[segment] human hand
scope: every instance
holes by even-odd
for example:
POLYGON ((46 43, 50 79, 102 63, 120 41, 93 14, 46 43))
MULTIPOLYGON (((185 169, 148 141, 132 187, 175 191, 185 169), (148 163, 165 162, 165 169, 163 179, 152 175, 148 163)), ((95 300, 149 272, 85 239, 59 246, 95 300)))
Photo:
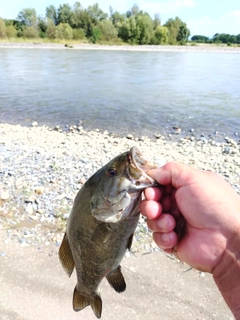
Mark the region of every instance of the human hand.
POLYGON ((175 162, 171 162, 160 168, 149 171, 148 174, 158 182, 163 187, 155 188, 147 188, 145 191, 146 200, 141 203, 141 213, 147 217, 148 226, 153 232, 153 237, 158 246, 167 252, 172 252, 182 261, 199 270, 213 273, 214 269, 220 261, 229 244, 234 241, 236 234, 240 234, 240 198, 231 186, 222 178, 216 174, 210 172, 198 170, 186 165, 175 162), (175 219, 172 214, 172 209, 181 213, 185 220, 185 227, 183 236, 179 239, 174 229, 178 221, 178 217, 175 219))

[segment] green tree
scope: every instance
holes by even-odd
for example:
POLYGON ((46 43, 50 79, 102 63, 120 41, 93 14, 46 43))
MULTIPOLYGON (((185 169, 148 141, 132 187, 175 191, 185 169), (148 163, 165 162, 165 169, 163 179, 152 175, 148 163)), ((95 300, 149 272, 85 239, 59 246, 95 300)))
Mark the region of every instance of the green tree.
POLYGON ((19 20, 22 25, 29 26, 36 28, 37 28, 37 22, 38 22, 36 10, 32 8, 26 8, 19 12, 18 17, 17 15, 17 20, 19 20))
POLYGON ((56 38, 60 39, 64 39, 69 40, 73 38, 73 30, 69 24, 67 23, 61 23, 57 26, 56 27, 56 38))
POLYGON ((187 42, 188 40, 189 35, 190 37, 190 32, 185 23, 183 23, 179 28, 177 35, 177 41, 183 44, 187 42))
POLYGON ((240 34, 236 35, 236 43, 239 44, 240 44, 240 34))
POLYGON ((188 37, 190 36, 190 32, 188 28, 187 27, 186 23, 185 23, 178 17, 174 18, 176 19, 168 19, 168 21, 163 25, 168 28, 169 31, 168 36, 168 40, 169 44, 176 44, 178 41, 184 43, 182 42, 186 42, 188 37))
POLYGON ((131 9, 131 16, 135 16, 139 14, 140 11, 138 5, 136 4, 135 3, 131 9))
POLYGON ((200 43, 207 43, 209 42, 209 38, 205 36, 201 35, 195 35, 191 37, 191 41, 199 42, 200 43))
POLYGON ((116 40, 118 38, 118 34, 116 29, 113 24, 111 20, 103 20, 99 22, 98 27, 101 33, 101 40, 107 40, 105 41, 116 40))
POLYGON ((163 26, 159 26, 161 25, 157 26, 155 30, 154 31, 154 35, 152 43, 157 45, 164 44, 168 43, 168 28, 163 26))
POLYGON ((153 28, 155 29, 159 26, 161 26, 161 21, 160 16, 157 12, 154 16, 153 24, 153 28))
POLYGON ((4 21, 1 17, 0 20, 0 38, 4 38, 6 35, 6 26, 4 21))
POLYGON ((80 3, 81 2, 75 2, 73 6, 73 14, 71 20, 72 24, 72 28, 81 28, 82 26, 82 15, 84 10, 80 3))
POLYGON ((58 24, 63 23, 68 23, 71 27, 73 23, 74 15, 71 6, 68 4, 62 4, 64 5, 60 5, 58 9, 58 19, 57 17, 58 24))
POLYGON ((38 30, 34 27, 32 26, 28 26, 28 25, 24 27, 23 31, 22 35, 23 33, 23 37, 28 38, 38 38, 39 36, 38 30))
POLYGON ((140 13, 135 16, 136 23, 136 27, 138 31, 138 44, 142 45, 145 44, 150 44, 154 34, 153 29, 153 23, 151 18, 148 14, 144 14, 140 13))
POLYGON ((73 39, 76 40, 81 40, 86 39, 85 33, 83 29, 81 28, 76 28, 74 29, 73 30, 73 39))
POLYGON ((91 39, 93 43, 97 43, 99 39, 100 40, 101 38, 101 32, 99 28, 98 27, 94 27, 92 31, 92 35, 91 39))
POLYGON ((15 29, 13 25, 8 25, 6 28, 6 36, 9 38, 15 38, 17 34, 17 30, 15 29))
POLYGON ((49 5, 51 6, 46 7, 46 11, 45 15, 47 19, 49 19, 53 21, 54 25, 57 25, 58 19, 57 14, 57 10, 53 5, 49 5))
POLYGON ((113 10, 110 16, 110 18, 112 22, 115 27, 115 28, 119 25, 123 23, 125 19, 125 16, 121 14, 117 11, 113 12, 113 10))
POLYGON ((236 43, 237 39, 237 36, 223 33, 221 34, 217 34, 219 33, 215 34, 213 38, 213 42, 218 43, 223 43, 227 44, 232 43, 236 43))
POLYGON ((46 37, 46 33, 47 25, 46 19, 40 16, 38 18, 38 22, 39 34, 41 38, 45 38, 46 37))
POLYGON ((48 19, 47 21, 46 36, 50 39, 55 39, 56 37, 56 27, 52 19, 48 19))
POLYGON ((108 14, 103 12, 99 7, 97 3, 93 5, 88 7, 87 10, 88 15, 90 16, 93 24, 96 25, 97 25, 97 22, 100 21, 107 19, 108 15, 108 14))
POLYGON ((133 44, 138 44, 139 40, 140 31, 137 27, 137 25, 136 20, 134 16, 131 16, 122 22, 118 27, 118 33, 120 38, 124 40, 123 41, 133 44))

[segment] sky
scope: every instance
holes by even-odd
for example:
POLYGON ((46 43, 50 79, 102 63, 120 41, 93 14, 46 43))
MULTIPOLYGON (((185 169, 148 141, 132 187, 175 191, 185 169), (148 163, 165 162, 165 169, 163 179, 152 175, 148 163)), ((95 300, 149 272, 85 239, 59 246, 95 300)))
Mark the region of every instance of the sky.
MULTIPOLYGON (((109 13, 109 9, 110 5, 114 10, 124 13, 131 8, 136 3, 140 9, 147 12, 153 17, 155 13, 159 13, 161 20, 162 25, 170 18, 175 18, 177 15, 182 21, 186 23, 191 32, 191 36, 196 35, 204 35, 210 37, 217 33, 240 34, 240 0, 230 0, 226 1, 222 0, 137 0, 133 1, 129 0, 110 1, 106 0, 83 0, 78 2, 85 8, 97 2, 99 6, 104 12, 109 13)), ((45 16, 45 10, 47 6, 54 5, 57 9, 61 4, 68 3, 72 6, 77 0, 4 0, 0 0, 0 17, 6 19, 15 19, 21 10, 27 8, 34 8, 38 15, 45 16)))

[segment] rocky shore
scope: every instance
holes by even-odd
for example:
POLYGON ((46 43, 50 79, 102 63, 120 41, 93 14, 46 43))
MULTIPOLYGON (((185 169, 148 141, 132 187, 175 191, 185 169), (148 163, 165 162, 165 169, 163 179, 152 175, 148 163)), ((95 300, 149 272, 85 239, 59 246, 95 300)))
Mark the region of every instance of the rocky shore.
POLYGON ((67 40, 65 44, 46 42, 12 42, 0 41, 0 48, 23 48, 36 49, 36 48, 43 49, 63 49, 91 50, 103 50, 134 51, 163 51, 172 52, 176 51, 181 52, 221 52, 236 53, 240 53, 240 46, 228 46, 224 44, 219 45, 199 44, 192 44, 182 46, 178 45, 138 45, 134 46, 125 44, 121 45, 105 45, 85 43, 70 43, 72 42, 67 40))
MULTIPOLYGON (((159 166, 167 161, 176 160, 204 170, 210 170, 218 173, 231 183, 236 190, 240 193, 240 142, 225 137, 225 142, 221 143, 203 138, 197 139, 192 135, 173 142, 156 133, 151 137, 135 137, 130 134, 123 139, 100 130, 86 131, 80 126, 69 127, 64 131, 60 128, 39 127, 35 122, 32 127, 23 127, 19 125, 0 124, 0 229, 4 230, 2 242, 6 245, 15 242, 22 246, 34 246, 40 250, 47 246, 59 246, 72 205, 75 196, 80 188, 89 177, 112 158, 136 145, 148 158, 159 166)), ((151 252, 157 249, 152 241, 148 229, 142 217, 135 235, 133 250, 151 252)), ((6 254, 0 248, 0 256, 6 254)))

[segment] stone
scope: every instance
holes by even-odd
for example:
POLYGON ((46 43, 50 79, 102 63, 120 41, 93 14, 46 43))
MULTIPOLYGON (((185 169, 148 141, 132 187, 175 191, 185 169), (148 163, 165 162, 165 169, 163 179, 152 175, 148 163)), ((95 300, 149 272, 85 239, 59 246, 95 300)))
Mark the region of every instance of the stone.
POLYGON ((43 194, 44 190, 45 190, 44 186, 39 186, 35 189, 35 193, 39 195, 43 194))
POLYGON ((134 136, 131 134, 129 134, 125 137, 130 140, 134 140, 134 136))
POLYGON ((80 184, 84 185, 86 181, 86 178, 84 177, 82 177, 79 181, 80 184))
POLYGON ((25 210, 26 211, 28 215, 32 215, 33 213, 33 208, 30 202, 26 207, 25 210))
POLYGON ((0 196, 1 200, 4 200, 5 201, 9 199, 10 197, 10 195, 8 191, 3 191, 0 196))

